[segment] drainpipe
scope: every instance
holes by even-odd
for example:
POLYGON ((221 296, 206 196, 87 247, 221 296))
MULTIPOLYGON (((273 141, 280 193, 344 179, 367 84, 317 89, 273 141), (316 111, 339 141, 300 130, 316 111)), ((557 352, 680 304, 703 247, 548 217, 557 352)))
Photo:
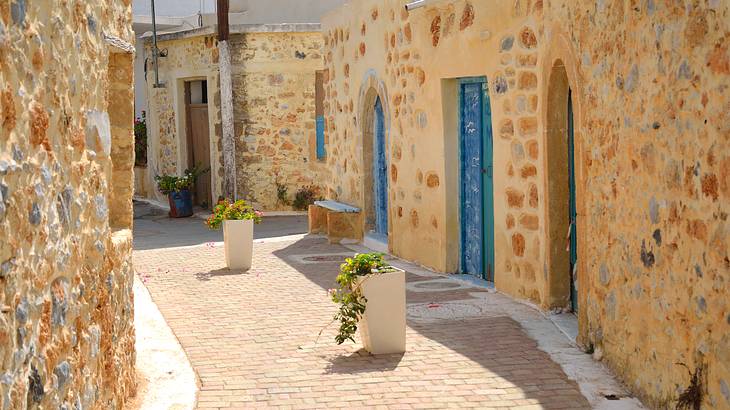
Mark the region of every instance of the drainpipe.
POLYGON ((231 58, 228 40, 229 33, 228 16, 229 4, 228 0, 217 0, 217 8, 219 63, 222 136, 223 176, 223 182, 222 193, 224 197, 236 200, 237 196, 234 127, 231 58))
POLYGON ((155 8, 155 1, 151 0, 151 13, 153 33, 153 48, 152 52, 153 56, 154 74, 154 79, 153 88, 163 88, 166 86, 164 84, 159 82, 159 76, 158 63, 159 51, 157 45, 157 33, 156 29, 155 8))
POLYGON ((419 8, 425 5, 431 1, 429 0, 417 0, 406 4, 404 8, 408 11, 411 11, 417 8, 419 8))

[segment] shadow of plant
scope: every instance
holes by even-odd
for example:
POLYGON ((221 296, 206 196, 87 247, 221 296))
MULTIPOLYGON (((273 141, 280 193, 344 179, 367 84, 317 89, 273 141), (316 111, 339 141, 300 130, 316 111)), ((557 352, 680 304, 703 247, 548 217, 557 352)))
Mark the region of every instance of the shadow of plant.
POLYGON ((245 274, 249 272, 248 270, 234 269, 223 268, 206 272, 200 272, 195 274, 196 279, 203 281, 209 281, 213 278, 218 277, 233 276, 245 274))
POLYGON ((358 351, 348 355, 342 355, 334 357, 327 366, 325 370, 327 374, 352 374, 387 371, 394 370, 401 361, 404 355, 403 353, 382 355, 373 355, 363 349, 358 350, 358 351))

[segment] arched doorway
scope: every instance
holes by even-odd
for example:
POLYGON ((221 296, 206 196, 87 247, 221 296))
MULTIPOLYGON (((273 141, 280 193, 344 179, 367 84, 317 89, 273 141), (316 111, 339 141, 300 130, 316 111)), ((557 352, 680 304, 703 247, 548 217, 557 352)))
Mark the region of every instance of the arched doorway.
POLYGON ((365 233, 364 240, 367 246, 380 251, 388 252, 388 236, 390 227, 389 214, 389 145, 388 134, 389 124, 387 95, 383 83, 378 80, 375 72, 369 72, 361 89, 359 108, 359 123, 362 128, 362 151, 363 187, 362 206, 364 211, 365 233))
POLYGON ((549 254, 549 276, 550 306, 555 307, 570 307, 574 312, 578 312, 578 256, 576 174, 574 132, 573 97, 563 61, 557 59, 549 75, 546 149, 547 165, 547 179, 549 254))

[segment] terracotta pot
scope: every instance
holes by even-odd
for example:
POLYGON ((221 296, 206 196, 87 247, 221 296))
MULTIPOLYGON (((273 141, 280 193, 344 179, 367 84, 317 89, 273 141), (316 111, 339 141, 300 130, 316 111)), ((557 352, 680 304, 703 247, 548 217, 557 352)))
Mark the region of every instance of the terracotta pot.
POLYGON ((369 275, 360 280, 360 284, 363 295, 367 300, 366 309, 358 326, 363 347, 372 354, 388 354, 405 352, 406 318, 405 285, 405 272, 401 270, 393 272, 369 275))
POLYGON ((229 269, 235 269, 246 270, 250 269, 252 264, 253 242, 253 226, 254 224, 252 220, 225 220, 223 226, 225 257, 226 264, 229 269))

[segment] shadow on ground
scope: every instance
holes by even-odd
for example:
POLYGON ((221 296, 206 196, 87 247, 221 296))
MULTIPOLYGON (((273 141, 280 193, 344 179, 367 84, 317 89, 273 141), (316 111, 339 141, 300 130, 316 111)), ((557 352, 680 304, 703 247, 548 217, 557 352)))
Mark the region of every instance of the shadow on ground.
MULTIPOLYGON (((525 398, 538 401, 541 408, 554 409, 577 408, 590 408, 588 401, 580 392, 576 383, 568 379, 559 365, 551 360, 548 354, 538 349, 537 342, 529 337, 518 323, 509 316, 486 313, 480 316, 424 321, 407 317, 408 333, 414 331, 479 365, 486 373, 503 379, 509 384, 520 389, 525 398)), ((355 253, 339 245, 330 245, 323 237, 307 236, 285 248, 278 250, 274 254, 309 280, 324 289, 335 287, 335 280, 341 261, 315 255, 339 253, 355 253), (317 263, 305 263, 314 259, 317 263)), ((361 352, 345 356, 337 356, 331 359, 326 372, 342 374, 364 373, 393 370, 406 358, 420 349, 433 349, 433 346, 415 346, 410 341, 405 355, 394 357, 368 355, 361 352)), ((437 309, 450 302, 489 297, 486 289, 471 287, 457 289, 449 288, 442 291, 414 292, 407 289, 406 300, 409 305, 420 304, 437 309)), ((435 279, 407 272, 406 279, 408 283, 435 279)))
POLYGON ((395 370, 403 358, 404 354, 393 354, 373 356, 368 352, 363 349, 361 349, 351 354, 336 356, 330 359, 330 362, 325 371, 331 374, 348 374, 369 373, 395 370))
POLYGON ((250 273, 246 270, 224 268, 205 272, 201 272, 195 273, 195 277, 199 280, 204 281, 209 281, 213 278, 218 277, 232 276, 245 275, 250 273))

